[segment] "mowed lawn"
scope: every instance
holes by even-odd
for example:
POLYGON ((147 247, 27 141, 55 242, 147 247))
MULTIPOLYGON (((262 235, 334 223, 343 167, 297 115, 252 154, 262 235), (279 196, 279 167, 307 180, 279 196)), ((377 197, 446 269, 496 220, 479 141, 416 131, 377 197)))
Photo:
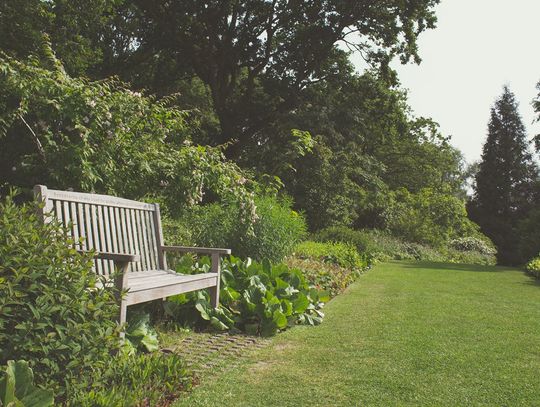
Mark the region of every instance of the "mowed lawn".
POLYGON ((207 379, 175 406, 396 406, 400 405, 431 406, 540 406, 540 285, 520 271, 504 268, 428 263, 396 263, 377 265, 345 292, 327 305, 325 322, 319 327, 297 327, 277 336, 267 348, 258 352, 241 366, 207 379))

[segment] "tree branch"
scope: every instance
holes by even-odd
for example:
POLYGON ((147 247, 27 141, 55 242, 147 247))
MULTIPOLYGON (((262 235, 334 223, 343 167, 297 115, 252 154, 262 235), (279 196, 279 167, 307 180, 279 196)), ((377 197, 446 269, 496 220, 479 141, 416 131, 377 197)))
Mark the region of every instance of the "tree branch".
POLYGON ((36 144, 39 154, 45 163, 47 161, 46 158, 45 151, 38 137, 31 127, 23 117, 22 115, 18 113, 17 115, 25 125, 27 127, 31 134, 35 144, 36 144))

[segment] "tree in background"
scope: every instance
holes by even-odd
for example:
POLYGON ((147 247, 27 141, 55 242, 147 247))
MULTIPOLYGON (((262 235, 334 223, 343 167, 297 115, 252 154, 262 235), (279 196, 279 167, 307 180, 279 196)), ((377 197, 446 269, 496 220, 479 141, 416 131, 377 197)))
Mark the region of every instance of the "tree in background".
POLYGON ((496 101, 491 110, 491 116, 488 126, 488 137, 483 149, 482 158, 476 178, 476 183, 474 196, 469 206, 469 212, 472 219, 480 225, 483 232, 492 239, 498 248, 498 259, 501 264, 518 264, 524 261, 520 252, 520 238, 518 230, 519 221, 525 218, 530 210, 534 207, 536 183, 538 176, 538 170, 533 161, 523 123, 518 111, 518 106, 513 93, 505 85, 502 95, 496 101))

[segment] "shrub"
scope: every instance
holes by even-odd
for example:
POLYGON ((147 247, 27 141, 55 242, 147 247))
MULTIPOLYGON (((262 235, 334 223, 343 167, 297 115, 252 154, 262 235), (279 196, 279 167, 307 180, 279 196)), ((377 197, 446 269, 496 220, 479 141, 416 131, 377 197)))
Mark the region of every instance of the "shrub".
POLYGON ((497 264, 497 259, 495 254, 487 254, 476 251, 461 251, 450 248, 443 251, 445 261, 449 262, 467 264, 493 265, 497 264))
POLYGON ((68 76, 48 45, 44 45, 43 60, 18 61, 0 53, 0 183, 27 187, 39 182, 53 188, 103 193, 134 199, 159 197, 164 204, 164 210, 173 213, 201 202, 205 193, 211 191, 219 197, 236 202, 242 212, 242 219, 249 223, 253 221, 253 202, 246 188, 246 179, 237 165, 225 159, 222 149, 192 144, 191 136, 197 127, 188 112, 172 106, 171 98, 162 100, 131 91, 117 79, 94 81, 68 76), (30 132, 36 137, 21 137, 30 132))
POLYGON ((335 264, 345 268, 358 269, 360 270, 370 265, 370 260, 369 256, 359 254, 357 250, 352 244, 340 242, 327 242, 325 243, 309 241, 305 241, 297 245, 295 249, 295 255, 301 258, 312 258, 335 264))
POLYGON ((477 252, 481 254, 488 255, 495 255, 497 252, 495 248, 492 243, 488 239, 484 240, 479 238, 473 237, 461 237, 450 241, 449 246, 454 249, 461 252, 472 251, 477 252))
POLYGON ((321 242, 340 242, 349 243, 355 246, 359 253, 371 253, 376 251, 376 249, 373 245, 373 241, 367 234, 360 230, 356 230, 343 226, 333 226, 320 230, 312 235, 313 240, 321 242))
POLYGON ((170 401, 176 398, 192 386, 192 376, 186 368, 185 362, 177 355, 173 354, 154 353, 150 354, 130 355, 120 354, 112 358, 105 368, 94 369, 91 376, 86 376, 80 387, 85 390, 78 389, 71 393, 67 405, 75 407, 141 406, 169 405, 170 401))
POLYGON ((534 258, 528 262, 526 266, 526 270, 531 274, 537 278, 540 278, 540 254, 538 257, 534 258))
POLYGON ((314 239, 320 241, 338 241, 351 243, 377 261, 398 260, 415 260, 456 262, 472 264, 482 264, 489 265, 496 264, 495 250, 490 240, 477 231, 471 231, 475 236, 454 239, 446 246, 435 248, 423 244, 407 242, 397 237, 393 236, 388 232, 374 229, 370 230, 355 230, 344 227, 334 227, 321 230, 313 235, 314 239))
MULTIPOLYGON (((259 261, 266 259, 275 263, 280 261, 293 250, 295 246, 306 235, 306 225, 303 216, 292 210, 290 200, 267 196, 255 197, 257 209, 257 219, 253 225, 253 233, 249 233, 239 219, 239 208, 235 205, 224 206, 216 203, 198 207, 188 213, 176 223, 176 235, 181 231, 189 231, 193 245, 231 248, 235 255, 244 258, 250 257, 259 261)), ((169 239, 168 231, 175 233, 170 221, 165 231, 166 239, 169 239)))
POLYGON ((430 188, 424 188, 416 193, 410 193, 407 189, 402 188, 394 192, 392 204, 388 209, 386 214, 387 218, 386 228, 391 231, 393 235, 398 236, 407 241, 438 247, 444 246, 449 240, 462 236, 472 235, 478 232, 479 227, 468 219, 464 201, 448 192, 440 191, 430 188))
MULTIPOLYGON (((279 331, 296 324, 304 324, 315 325, 321 322, 324 315, 321 310, 323 303, 329 299, 328 295, 310 286, 300 270, 281 264, 273 265, 266 260, 261 263, 245 260, 231 256, 222 262, 220 297, 221 307, 216 310, 210 306, 208 294, 204 291, 179 295, 170 298, 165 305, 168 314, 184 322, 198 322, 217 330, 237 329, 253 335, 271 336, 279 331)), ((176 271, 194 273, 207 271, 210 265, 208 258, 202 258, 200 262, 193 262, 188 255, 176 271)))
POLYGON ((95 287, 96 278, 91 269, 92 262, 90 257, 77 254, 64 232, 57 224, 43 224, 35 214, 34 205, 16 206, 9 197, 5 202, 0 203, 0 364, 5 364, 8 359, 27 359, 36 376, 36 383, 40 386, 49 388, 61 397, 65 392, 65 388, 78 379, 86 370, 108 365, 111 351, 118 347, 118 328, 115 321, 118 314, 118 308, 113 291, 109 289, 99 289, 95 287))
POLYGON ((343 291, 360 276, 363 270, 343 267, 336 264, 323 261, 316 258, 302 258, 294 256, 290 256, 284 261, 288 266, 292 268, 300 269, 310 285, 314 285, 317 289, 327 291, 332 298, 343 291))

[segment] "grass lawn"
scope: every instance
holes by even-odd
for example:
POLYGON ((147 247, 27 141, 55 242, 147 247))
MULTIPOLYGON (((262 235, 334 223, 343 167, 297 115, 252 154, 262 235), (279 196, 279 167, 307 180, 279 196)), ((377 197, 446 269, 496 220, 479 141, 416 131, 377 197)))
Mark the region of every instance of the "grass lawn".
POLYGON ((520 271, 504 268, 428 263, 396 263, 377 266, 346 291, 328 304, 324 323, 317 327, 297 327, 277 336, 268 347, 256 352, 238 367, 224 374, 205 380, 175 406, 372 406, 420 405, 425 406, 464 406, 475 405, 498 406, 540 406, 540 286, 520 271))

